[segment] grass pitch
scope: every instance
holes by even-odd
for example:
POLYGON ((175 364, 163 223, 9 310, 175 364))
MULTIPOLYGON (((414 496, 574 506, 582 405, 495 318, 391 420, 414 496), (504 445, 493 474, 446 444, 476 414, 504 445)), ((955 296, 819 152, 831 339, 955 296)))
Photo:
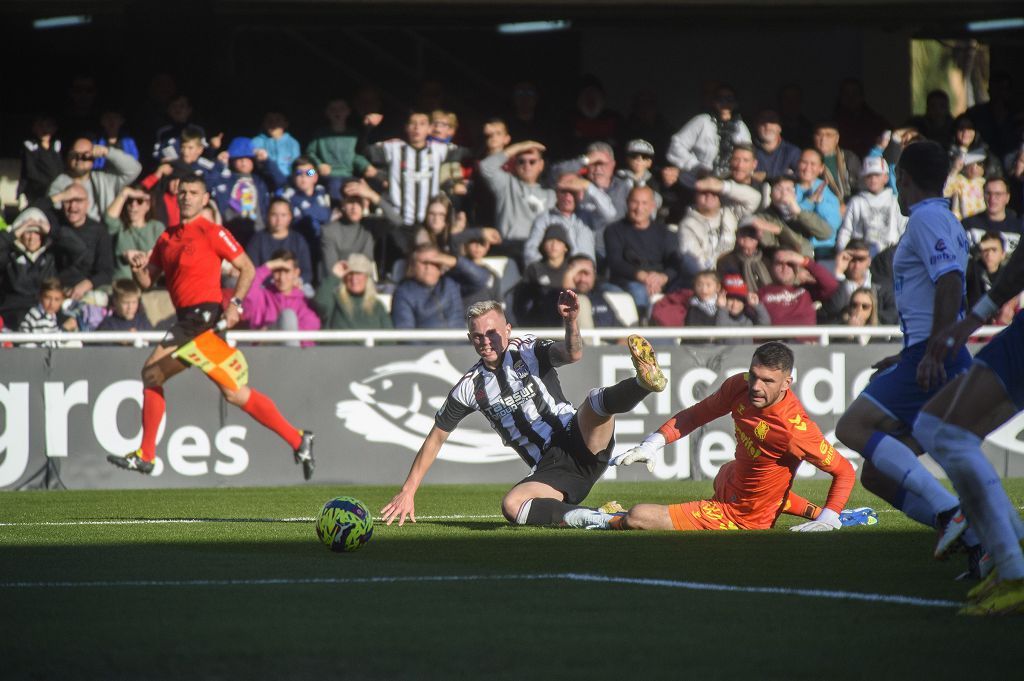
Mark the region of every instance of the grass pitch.
MULTIPOLYGON (((357 554, 333 554, 317 541, 311 519, 326 500, 342 494, 360 498, 376 513, 390 498, 395 488, 318 486, 205 490, 25 492, 0 495, 0 678, 147 679, 504 679, 859 678, 1012 678, 1022 670, 1024 619, 958 618, 955 606, 971 584, 953 581, 965 564, 959 555, 944 563, 930 560, 934 536, 857 487, 849 506, 870 505, 880 511, 880 524, 821 534, 794 534, 785 530, 799 520, 786 516, 772 532, 628 533, 510 527, 496 514, 505 485, 424 487, 417 496, 418 524, 376 528, 373 540, 357 554)), ((600 483, 588 501, 670 502, 710 495, 710 483, 600 483)), ((796 490, 813 500, 824 499, 827 481, 800 482, 796 490)), ((1015 504, 1024 501, 1024 479, 1007 483, 1015 504)))

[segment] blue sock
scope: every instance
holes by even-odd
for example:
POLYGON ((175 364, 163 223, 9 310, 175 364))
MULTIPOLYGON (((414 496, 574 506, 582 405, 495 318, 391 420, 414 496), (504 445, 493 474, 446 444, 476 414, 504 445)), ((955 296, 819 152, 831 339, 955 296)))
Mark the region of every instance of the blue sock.
MULTIPOLYGON (((863 454, 882 473, 896 482, 910 494, 914 495, 930 508, 932 518, 926 524, 934 527, 934 516, 959 505, 957 498, 952 494, 933 476, 928 472, 911 449, 895 437, 884 433, 876 432, 870 438, 863 454)), ((918 516, 910 516, 916 520, 922 521, 918 516)), ((904 512, 910 515, 905 507, 904 512)), ((914 511, 919 514, 919 508, 914 511)), ((918 502, 914 500, 915 507, 918 502)))

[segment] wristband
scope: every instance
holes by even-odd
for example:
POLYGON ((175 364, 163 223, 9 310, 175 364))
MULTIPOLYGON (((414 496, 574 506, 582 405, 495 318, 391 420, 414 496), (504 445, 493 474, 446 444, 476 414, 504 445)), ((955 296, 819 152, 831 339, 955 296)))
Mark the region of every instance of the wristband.
POLYGON ((992 300, 987 292, 974 306, 969 313, 975 316, 984 322, 994 315, 999 310, 999 306, 992 300))
POLYGON ((239 314, 243 313, 243 300, 237 297, 231 297, 229 303, 235 306, 239 314))

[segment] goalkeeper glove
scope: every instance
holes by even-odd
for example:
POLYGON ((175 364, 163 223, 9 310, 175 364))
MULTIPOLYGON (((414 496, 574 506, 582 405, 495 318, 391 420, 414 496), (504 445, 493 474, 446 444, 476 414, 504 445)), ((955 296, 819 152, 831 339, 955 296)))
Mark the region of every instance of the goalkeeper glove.
POLYGON ((627 466, 638 462, 645 463, 649 471, 653 473, 654 467, 654 455, 657 451, 654 447, 642 444, 624 452, 614 456, 609 460, 609 464, 613 466, 627 466))
POLYGON ((812 532, 831 531, 842 527, 838 513, 828 508, 823 508, 817 519, 789 528, 795 532, 812 532))

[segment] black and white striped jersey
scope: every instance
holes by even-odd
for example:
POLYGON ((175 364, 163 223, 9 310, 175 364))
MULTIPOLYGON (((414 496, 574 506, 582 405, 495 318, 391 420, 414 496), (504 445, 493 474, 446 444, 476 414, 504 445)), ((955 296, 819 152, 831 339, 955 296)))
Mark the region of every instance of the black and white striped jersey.
POLYGON ((436 427, 451 433, 461 420, 474 411, 482 412, 504 443, 516 451, 531 468, 537 463, 554 434, 564 429, 575 415, 575 409, 563 394, 555 368, 550 361, 549 350, 554 340, 538 340, 533 334, 511 339, 498 371, 491 371, 479 360, 454 386, 435 417, 436 427))
POLYGON ((403 140, 395 139, 378 143, 375 162, 383 155, 383 165, 387 167, 388 198, 398 211, 404 225, 411 225, 425 221, 427 205, 431 197, 439 193, 440 168, 447 158, 451 145, 430 141, 421 149, 415 149, 403 140))

